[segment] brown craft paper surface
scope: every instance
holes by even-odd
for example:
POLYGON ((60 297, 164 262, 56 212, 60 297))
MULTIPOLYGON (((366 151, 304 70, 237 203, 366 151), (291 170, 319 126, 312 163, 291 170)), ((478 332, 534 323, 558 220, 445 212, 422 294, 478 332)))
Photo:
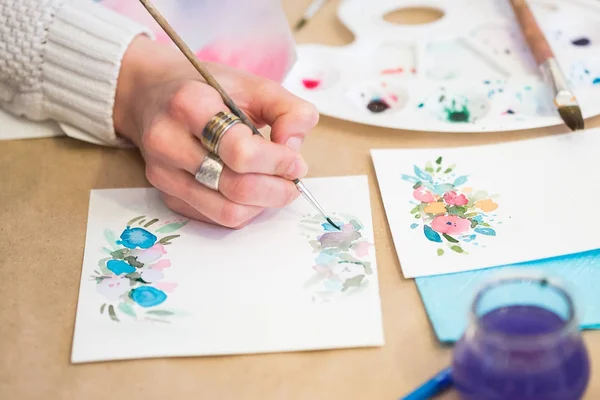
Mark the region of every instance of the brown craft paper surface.
MULTIPOLYGON (((369 153, 371 147, 412 147, 469 145, 514 140, 568 132, 566 127, 507 133, 455 134, 418 133, 371 127, 323 117, 307 140, 303 152, 310 166, 309 177, 363 174, 369 175, 386 344, 383 348, 219 357, 158 359, 71 365, 70 356, 84 245, 90 189, 150 186, 144 177, 144 164, 137 151, 99 147, 67 138, 56 138, 0 142, 0 400, 52 399, 69 400, 158 400, 283 399, 287 400, 340 399, 397 399, 448 364, 452 352, 437 343, 413 281, 402 278, 381 202, 369 153)), ((353 38, 334 16, 339 1, 332 1, 296 36, 299 43, 315 41, 342 46, 353 38)), ((600 332, 584 332, 594 366, 600 361, 600 332)), ((284 0, 286 11, 292 23, 299 18, 310 0, 284 0)), ((600 375, 594 373, 585 399, 600 399, 600 375)), ((600 118, 587 122, 587 127, 600 126, 600 118)), ((455 393, 449 393, 441 399, 457 399, 455 393)))

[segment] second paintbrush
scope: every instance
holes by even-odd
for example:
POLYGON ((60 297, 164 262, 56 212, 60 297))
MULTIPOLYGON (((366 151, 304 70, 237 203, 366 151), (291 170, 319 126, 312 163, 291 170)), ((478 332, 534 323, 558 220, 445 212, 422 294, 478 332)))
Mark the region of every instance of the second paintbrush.
MULTIPOLYGON (((220 95, 223 101, 234 114, 257 135, 262 136, 256 127, 234 102, 212 75, 201 64, 192 51, 167 21, 153 5, 149 0, 139 0, 150 14, 196 69, 202 76, 210 86, 214 88, 220 95)), ((316 199, 298 178, 293 181, 298 190, 304 197, 326 220, 330 224, 337 229, 340 229, 331 219, 316 199)))
POLYGON ((551 48, 542 31, 537 23, 531 10, 527 4, 526 0, 509 0, 529 46, 537 63, 541 70, 544 77, 553 91, 554 103, 562 119, 571 130, 579 130, 584 129, 584 121, 580 107, 575 96, 572 91, 568 86, 567 81, 562 72, 551 48))

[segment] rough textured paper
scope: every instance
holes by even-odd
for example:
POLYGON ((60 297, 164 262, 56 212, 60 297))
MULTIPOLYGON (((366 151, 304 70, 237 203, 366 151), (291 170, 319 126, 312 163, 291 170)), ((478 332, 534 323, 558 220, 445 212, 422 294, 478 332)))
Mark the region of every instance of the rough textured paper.
POLYGON ((372 155, 387 217, 404 275, 408 278, 472 270, 535 260, 581 252, 600 248, 600 237, 594 232, 600 221, 600 214, 594 211, 594 202, 600 195, 600 186, 594 183, 597 166, 597 150, 600 145, 600 130, 595 129, 583 132, 503 144, 472 147, 437 149, 373 150, 372 155))
POLYGON ((156 189, 122 189, 94 190, 91 194, 85 250, 72 354, 72 362, 168 356, 183 356, 290 351, 383 345, 383 336, 367 177, 306 179, 305 183, 331 212, 334 220, 343 225, 341 232, 328 225, 302 197, 284 209, 267 211, 245 229, 236 231, 187 220, 169 211, 162 203, 156 189))

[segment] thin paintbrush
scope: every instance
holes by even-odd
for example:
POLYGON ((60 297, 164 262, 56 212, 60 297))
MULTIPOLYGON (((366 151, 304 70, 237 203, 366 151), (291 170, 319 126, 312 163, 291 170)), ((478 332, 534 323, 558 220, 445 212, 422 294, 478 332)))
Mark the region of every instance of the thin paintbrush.
MULTIPOLYGON (((149 0, 139 0, 150 14, 162 28, 207 82, 212 87, 220 94, 224 102, 232 112, 238 117, 251 129, 253 133, 263 137, 258 130, 245 114, 240 110, 221 86, 207 70, 203 66, 183 40, 149 0)), ((299 191, 324 218, 335 228, 340 229, 332 220, 315 198, 300 180, 294 179, 294 183, 299 191)))
POLYGON ((328 0, 314 0, 305 11, 302 18, 297 22, 294 28, 295 31, 298 31, 304 27, 324 5, 328 0))
POLYGON ((528 44, 538 65, 541 70, 544 77, 553 90, 554 102, 562 119, 571 130, 575 130, 584 129, 584 121, 581 110, 573 93, 569 87, 551 48, 538 24, 531 10, 527 4, 526 0, 509 0, 528 44))

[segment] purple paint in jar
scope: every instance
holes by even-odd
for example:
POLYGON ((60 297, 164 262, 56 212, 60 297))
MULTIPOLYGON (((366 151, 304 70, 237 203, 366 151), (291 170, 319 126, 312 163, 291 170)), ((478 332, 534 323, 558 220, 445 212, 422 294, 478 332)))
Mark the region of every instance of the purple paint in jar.
POLYGON ((579 330, 578 320, 572 298, 566 290, 557 282, 541 277, 528 274, 498 278, 485 285, 477 294, 472 306, 470 323, 462 338, 455 345, 452 367, 452 375, 454 386, 463 400, 577 400, 582 398, 589 381, 590 369, 588 353, 579 330))

